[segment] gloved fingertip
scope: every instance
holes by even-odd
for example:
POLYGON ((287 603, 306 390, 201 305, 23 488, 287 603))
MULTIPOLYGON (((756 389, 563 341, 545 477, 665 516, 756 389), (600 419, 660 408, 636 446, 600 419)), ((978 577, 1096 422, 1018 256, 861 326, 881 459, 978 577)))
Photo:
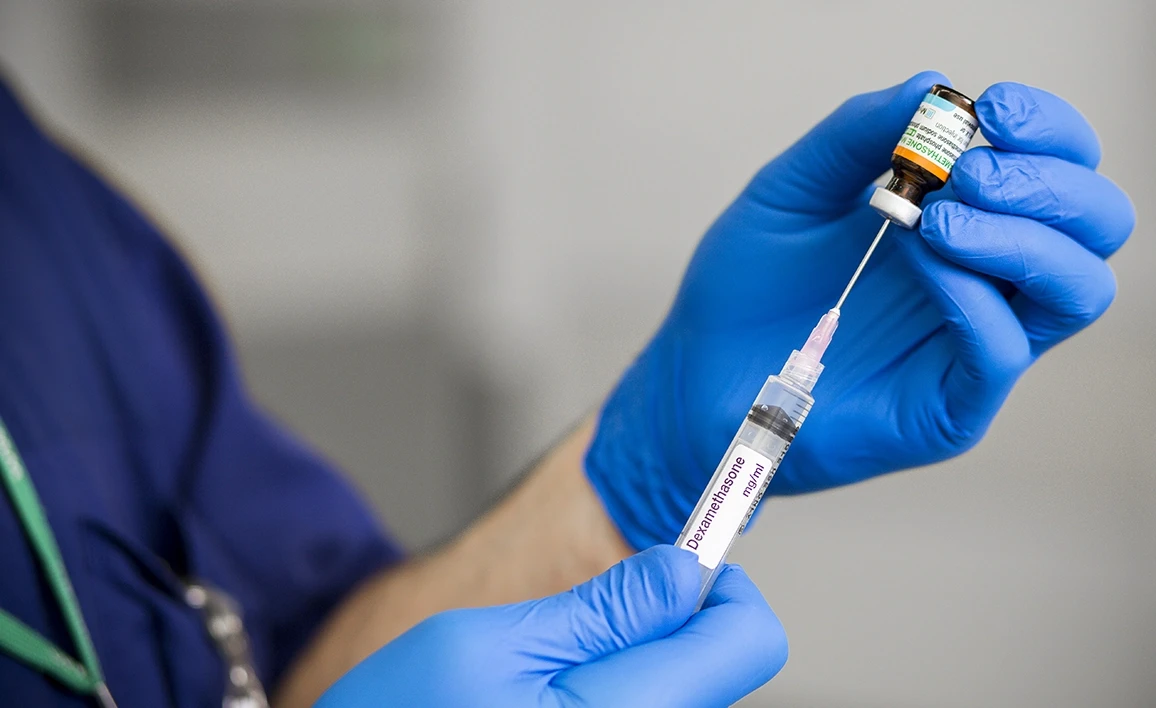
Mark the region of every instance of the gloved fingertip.
POLYGON ((1119 212, 1121 215, 1120 225, 1116 232, 1120 235, 1115 243, 1110 244, 1112 252, 1120 248, 1132 233, 1135 229, 1137 222, 1137 214, 1134 202, 1129 195, 1121 190, 1122 197, 1122 206, 1119 212))
POLYGON ((962 211, 960 202, 945 200, 927 205, 924 209, 918 229, 917 234, 934 249, 938 251, 946 247, 950 240, 950 235, 954 229, 962 227, 966 217, 962 211))
MULTIPOLYGON (((929 205, 924 211, 918 231, 923 242, 937 255, 965 267, 978 250, 984 252, 1001 248, 1000 243, 992 242, 992 229, 988 228, 989 213, 954 200, 945 200, 929 205), (977 243, 978 238, 987 243, 977 243)), ((916 256, 916 263, 921 265, 920 258, 916 256)))
POLYGON ((895 119, 906 122, 918 107, 920 101, 930 90, 936 84, 951 85, 945 74, 935 71, 927 70, 918 73, 899 84, 875 93, 865 95, 873 98, 880 104, 895 114, 895 119))
POLYGON ((647 576, 649 582, 655 586, 655 592, 663 597, 663 602, 674 614, 684 613, 688 615, 693 611, 700 585, 700 573, 697 555, 687 550, 670 545, 658 545, 645 550, 623 563, 637 563, 647 576), (649 571, 659 571, 652 576, 649 571), (657 592, 660 585, 663 591, 657 592))
POLYGON ((704 605, 704 610, 721 605, 742 613, 742 621, 736 623, 741 629, 742 636, 730 635, 730 640, 741 644, 751 656, 760 657, 765 672, 764 681, 773 677, 786 663, 789 653, 789 645, 783 625, 766 600, 741 566, 729 564, 720 573, 710 595, 704 605))
POLYGON ((995 160, 993 151, 986 147, 977 147, 963 153, 954 165, 950 177, 950 184, 957 195, 970 203, 972 198, 982 186, 991 184, 999 179, 998 173, 999 167, 995 160))
POLYGON ((1031 121, 1039 113, 1039 103, 1032 88, 1016 82, 1000 82, 991 86, 983 92, 975 104, 976 113, 985 136, 995 145, 1013 141, 1016 133, 1031 125, 1031 121))
POLYGON ((757 202, 798 213, 817 214, 826 213, 842 215, 858 206, 866 189, 889 168, 893 150, 921 101, 935 83, 948 81, 940 72, 924 71, 888 88, 855 95, 845 101, 803 138, 759 172, 744 194, 757 202))
POLYGON ((934 246, 938 244, 949 247, 966 239, 973 225, 988 226, 997 215, 956 200, 942 200, 930 204, 923 212, 920 232, 924 239, 934 246))
POLYGON ((704 608, 724 604, 734 604, 754 608, 761 608, 770 609, 761 593, 741 566, 734 564, 726 564, 717 577, 710 593, 704 603, 704 608))
POLYGON ((1050 92, 1017 82, 999 82, 986 89, 976 101, 975 108, 982 131, 991 144, 1001 149, 1050 154, 1094 168, 1098 165, 1101 158, 1101 147, 1095 132, 1081 113, 1070 103, 1050 92))
POLYGON ((648 562, 652 559, 670 568, 672 577, 681 579, 682 576, 698 572, 698 556, 691 551, 668 544, 660 544, 647 549, 634 556, 644 562, 648 562))
POLYGON ((952 85, 948 77, 940 72, 932 70, 924 70, 914 75, 902 84, 903 90, 909 90, 916 93, 925 94, 932 87, 937 84, 948 86, 952 85))

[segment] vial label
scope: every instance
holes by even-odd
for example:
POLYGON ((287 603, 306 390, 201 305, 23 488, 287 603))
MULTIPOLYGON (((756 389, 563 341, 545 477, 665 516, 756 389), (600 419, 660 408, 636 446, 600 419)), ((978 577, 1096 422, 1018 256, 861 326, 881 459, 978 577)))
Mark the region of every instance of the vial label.
POLYGON ((773 469, 772 460, 745 445, 739 444, 734 448, 722 467, 723 472, 714 483, 705 502, 689 523, 685 539, 679 546, 697 554, 701 565, 713 570, 724 556, 733 537, 741 531, 751 508, 758 501, 761 484, 773 469))
POLYGON ((926 95, 895 150, 895 154, 912 161, 946 182, 949 174, 955 163, 968 146, 978 127, 978 122, 970 113, 938 96, 930 94, 926 95))

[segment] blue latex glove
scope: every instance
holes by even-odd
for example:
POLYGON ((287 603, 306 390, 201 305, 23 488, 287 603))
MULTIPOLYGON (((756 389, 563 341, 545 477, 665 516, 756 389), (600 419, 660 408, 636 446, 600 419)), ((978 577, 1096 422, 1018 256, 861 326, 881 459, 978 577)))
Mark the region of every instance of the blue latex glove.
POLYGON ((786 662, 787 644, 781 625, 749 578, 738 566, 726 566, 700 613, 692 614, 700 585, 696 556, 670 546, 659 546, 624 561, 603 574, 561 595, 501 607, 450 611, 429 618, 369 657, 332 686, 316 704, 317 708, 365 708, 383 706, 665 706, 728 706, 770 680, 786 662))
MULTIPOLYGON (((1019 376, 1050 347, 1088 325, 1106 309, 1116 293, 1113 274, 1103 259, 1120 247, 1132 231, 1135 213, 1125 193, 1094 171, 1101 153, 1093 129, 1071 105, 1039 89, 1004 82, 990 87, 975 103, 982 130, 994 147, 974 148, 959 159, 949 182, 956 196, 942 194, 926 207, 918 232, 892 227, 843 310, 841 325, 824 360, 827 368, 814 391, 817 402, 770 487, 772 493, 799 493, 851 483, 887 472, 943 460, 967 450, 980 439, 1019 376)), ((891 152, 926 91, 946 78, 930 71, 888 90, 852 98, 758 174, 701 240, 665 322, 605 403, 586 462, 588 476, 628 541, 638 548, 675 539, 767 375, 778 372, 791 350, 801 346, 813 324, 832 306, 883 220, 866 205, 875 180, 889 168, 891 152)))

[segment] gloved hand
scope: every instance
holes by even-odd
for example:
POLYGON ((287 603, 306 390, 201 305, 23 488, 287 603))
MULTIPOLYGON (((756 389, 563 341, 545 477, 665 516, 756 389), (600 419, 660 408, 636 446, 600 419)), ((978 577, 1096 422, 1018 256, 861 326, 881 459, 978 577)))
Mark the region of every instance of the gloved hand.
POLYGON ((769 681, 786 662, 787 644, 780 623, 744 572, 735 565, 724 568, 702 610, 692 615, 699 587, 699 570, 694 554, 664 545, 631 557, 590 581, 563 594, 507 606, 445 612, 428 619, 373 654, 333 685, 316 704, 316 708, 364 708, 383 706, 685 706, 727 706, 769 681))
MULTIPOLYGON (((892 226, 842 311, 841 325, 824 359, 826 370, 813 392, 817 401, 770 486, 770 493, 799 493, 851 483, 887 472, 943 460, 967 450, 980 439, 1019 376, 1046 350, 1094 321, 1114 299, 1115 279, 1104 259, 1122 245, 1133 228, 1134 211, 1125 193, 1095 171, 1101 151, 1093 129, 1071 105, 1041 90, 1004 82, 990 87, 975 103, 982 130, 993 146, 973 149, 961 156, 939 201, 927 204, 918 232, 892 226)), ((695 252, 669 315, 603 406, 586 460, 587 475, 627 540, 636 548, 674 541, 767 375, 778 372, 791 350, 801 346, 812 326, 834 303, 883 220, 867 205, 873 182, 889 168, 891 152, 927 90, 945 77, 928 71, 888 90, 852 98, 779 157, 766 166, 710 229, 695 252)))

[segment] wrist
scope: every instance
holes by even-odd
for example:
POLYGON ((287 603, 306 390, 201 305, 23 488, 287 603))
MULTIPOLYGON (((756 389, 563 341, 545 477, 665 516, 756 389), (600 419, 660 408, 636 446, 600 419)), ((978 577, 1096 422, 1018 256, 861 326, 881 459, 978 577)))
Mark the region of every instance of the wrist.
POLYGON ((557 464, 545 464, 541 470, 544 488, 548 490, 543 496, 556 519, 561 545, 580 567, 583 580, 602 573, 634 552, 608 513, 596 490, 585 473, 584 459, 594 436, 595 422, 591 415, 559 449, 557 464))
POLYGON ((476 568, 475 587, 493 602, 510 602, 556 593, 601 573, 633 552, 606 513, 596 493, 583 472, 583 454, 590 444, 594 425, 592 419, 584 422, 546 455, 525 480, 505 499, 473 525, 444 551, 453 564, 476 568), (490 561, 480 565, 478 558, 486 558, 490 561), (509 567, 517 567, 518 573, 509 573, 509 567))

